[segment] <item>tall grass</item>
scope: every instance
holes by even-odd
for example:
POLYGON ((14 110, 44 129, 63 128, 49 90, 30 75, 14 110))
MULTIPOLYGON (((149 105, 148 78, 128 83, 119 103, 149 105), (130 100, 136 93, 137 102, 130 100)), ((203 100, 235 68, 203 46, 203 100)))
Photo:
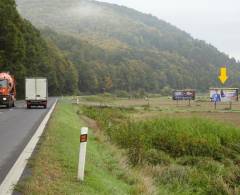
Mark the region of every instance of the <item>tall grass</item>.
POLYGON ((232 126, 217 122, 201 118, 161 118, 139 122, 133 120, 128 117, 128 110, 111 108, 89 107, 84 107, 84 113, 98 122, 101 128, 112 142, 127 150, 129 158, 129 162, 133 165, 145 166, 146 165, 156 167, 160 166, 162 168, 152 171, 158 185, 166 187, 170 192, 188 194, 240 194, 240 165, 240 130, 232 126))

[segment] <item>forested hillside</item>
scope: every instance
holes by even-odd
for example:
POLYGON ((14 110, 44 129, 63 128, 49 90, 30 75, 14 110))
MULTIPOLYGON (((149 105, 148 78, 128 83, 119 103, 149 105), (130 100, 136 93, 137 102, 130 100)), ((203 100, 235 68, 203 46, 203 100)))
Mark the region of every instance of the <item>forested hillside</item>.
POLYGON ((104 86, 108 91, 113 91, 117 89, 131 91, 144 90, 150 92, 159 92, 171 88, 195 88, 206 91, 209 87, 221 85, 218 80, 219 67, 226 65, 229 67, 230 78, 227 84, 229 86, 240 87, 238 80, 240 70, 239 65, 234 59, 230 59, 226 54, 220 52, 214 47, 202 41, 193 39, 190 35, 169 24, 150 15, 143 14, 131 9, 111 4, 85 0, 44 0, 40 1, 36 0, 17 0, 19 10, 23 16, 30 20, 40 28, 46 28, 49 30, 44 30, 44 36, 55 43, 73 63, 78 71, 79 79, 79 86, 80 90, 90 92, 99 92, 104 86))
POLYGON ((50 95, 67 94, 71 94, 77 91, 77 86, 76 84, 78 79, 74 65, 62 55, 59 49, 51 42, 47 42, 41 37, 40 33, 31 23, 24 19, 18 14, 14 0, 0 0, 0 71, 8 71, 16 77, 17 81, 17 88, 18 96, 23 96, 24 92, 24 81, 25 77, 41 76, 48 77, 49 81, 49 89, 50 95))

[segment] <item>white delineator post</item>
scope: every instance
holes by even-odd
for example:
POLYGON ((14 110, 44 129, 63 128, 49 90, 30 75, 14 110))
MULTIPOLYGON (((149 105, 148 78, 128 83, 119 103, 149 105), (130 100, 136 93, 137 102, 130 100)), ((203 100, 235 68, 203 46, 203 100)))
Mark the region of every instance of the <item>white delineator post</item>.
POLYGON ((79 104, 79 97, 77 97, 77 104, 79 104))
POLYGON ((78 180, 83 181, 84 179, 84 173, 85 165, 86 151, 88 135, 88 129, 87 127, 83 127, 82 129, 81 127, 80 143, 80 150, 79 157, 78 174, 78 180))

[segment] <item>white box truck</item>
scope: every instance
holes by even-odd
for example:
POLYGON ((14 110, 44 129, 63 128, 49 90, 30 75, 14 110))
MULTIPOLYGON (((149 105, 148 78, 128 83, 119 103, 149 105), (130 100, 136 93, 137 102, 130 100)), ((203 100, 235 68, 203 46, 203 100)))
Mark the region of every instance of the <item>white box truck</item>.
POLYGON ((42 106, 45 108, 47 108, 48 92, 48 86, 47 79, 45 78, 26 78, 25 81, 25 98, 27 106, 28 110, 29 109, 33 106, 42 106))

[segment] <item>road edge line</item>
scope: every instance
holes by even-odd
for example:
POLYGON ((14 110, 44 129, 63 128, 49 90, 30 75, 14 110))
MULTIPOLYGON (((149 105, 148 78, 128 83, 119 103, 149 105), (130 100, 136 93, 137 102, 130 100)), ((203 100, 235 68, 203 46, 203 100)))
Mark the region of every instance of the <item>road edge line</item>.
POLYGON ((28 159, 31 157, 34 150, 40 138, 43 133, 46 126, 56 106, 58 100, 57 99, 37 129, 35 133, 22 152, 13 166, 10 170, 0 186, 0 195, 4 194, 5 195, 12 195, 15 186, 18 182, 22 175, 25 169, 28 162, 28 159))

